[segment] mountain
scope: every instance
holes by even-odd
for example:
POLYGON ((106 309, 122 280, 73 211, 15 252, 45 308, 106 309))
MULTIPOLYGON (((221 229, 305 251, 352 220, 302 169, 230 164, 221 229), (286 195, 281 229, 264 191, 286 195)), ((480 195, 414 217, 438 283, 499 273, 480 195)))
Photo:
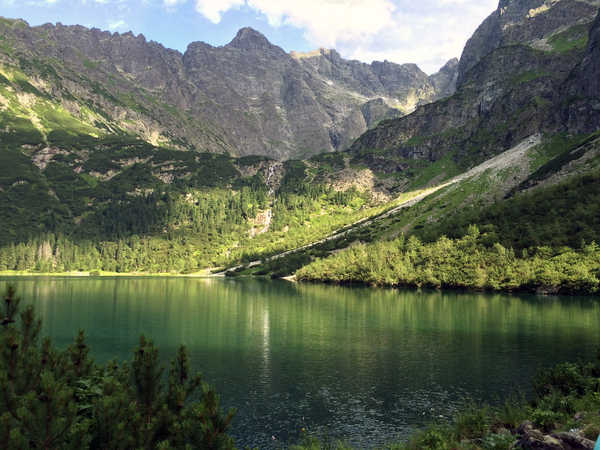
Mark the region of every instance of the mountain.
POLYGON ((433 85, 435 90, 437 93, 436 100, 448 97, 452 95, 456 91, 456 87, 458 79, 458 67, 459 61, 456 57, 449 61, 440 69, 438 73, 431 75, 429 79, 433 85))
MULTIPOLYGON (((416 106, 452 93, 456 69, 451 63, 439 74, 429 77, 413 64, 375 63, 370 65, 342 59, 334 50, 321 50, 312 54, 288 54, 251 28, 242 28, 230 43, 222 47, 214 47, 201 42, 191 43, 184 54, 147 41, 143 35, 111 33, 79 26, 47 25, 32 27, 20 20, 1 19, 0 24, 0 62, 4 75, 2 80, 16 96, 14 106, 28 123, 22 122, 20 126, 39 131, 44 136, 56 129, 66 130, 66 124, 53 124, 53 114, 40 109, 59 110, 73 126, 72 133, 94 135, 133 134, 152 144, 239 156, 258 154, 280 159, 298 158, 345 148, 358 136, 382 119, 411 113, 416 106)), ((11 103, 4 96, 3 104, 11 103)))
POLYGON ((467 43, 459 64, 456 93, 446 99, 422 107, 405 117, 385 121, 359 138, 348 151, 342 153, 350 168, 342 176, 348 180, 369 173, 378 181, 377 188, 390 194, 401 192, 400 198, 411 199, 401 207, 357 226, 337 238, 273 263, 265 268, 282 275, 293 273, 301 280, 342 283, 357 282, 387 286, 406 286, 557 293, 582 293, 596 295, 600 289, 599 245, 600 239, 600 18, 598 1, 557 0, 547 1, 503 1, 467 43))
POLYGON ((458 86, 462 85, 465 81, 467 74, 478 62, 498 48, 525 44, 538 49, 548 51, 556 48, 556 38, 552 41, 553 36, 560 32, 578 25, 583 25, 570 31, 581 34, 587 23, 597 14, 598 2, 591 0, 501 0, 498 7, 478 28, 474 34, 467 42, 459 62, 458 77, 458 86))
POLYGON ((0 21, 6 31, 1 38, 0 115, 2 148, 0 155, 0 269, 189 271, 212 266, 248 262, 316 242, 283 260, 272 260, 270 269, 252 267, 261 273, 291 274, 294 269, 358 241, 386 241, 406 233, 433 240, 444 234, 459 238, 473 222, 486 230, 484 247, 499 243, 524 251, 545 244, 559 248, 599 239, 596 183, 600 174, 600 21, 597 17, 600 0, 576 0, 503 2, 469 40, 460 61, 452 59, 436 74, 429 77, 412 65, 345 61, 333 50, 288 54, 252 29, 242 29, 229 45, 217 48, 201 43, 191 44, 183 56, 139 37, 57 25, 31 28, 21 21, 0 21), (268 156, 236 156, 259 146, 268 156), (373 126, 351 144, 354 131, 373 126), (317 142, 327 142, 323 153, 313 154, 317 142), (278 142, 265 142, 266 136, 277 134, 278 142), (324 238, 343 228, 334 240, 324 238), (309 158, 279 160, 304 155, 309 158))
POLYGON ((555 117, 557 122, 566 124, 567 129, 577 132, 584 133, 594 132, 600 128, 600 15, 595 21, 590 31, 588 49, 580 64, 575 68, 560 92, 557 101, 562 106, 560 115, 555 117), (560 103, 561 98, 566 100, 560 103))
MULTIPOLYGON (((393 174, 400 188, 413 178, 415 167, 445 162, 455 172, 470 168, 516 145, 528 137, 537 133, 545 134, 591 132, 597 129, 596 118, 589 122, 589 115, 594 113, 596 103, 588 101, 598 81, 592 80, 597 61, 594 40, 588 47, 588 34, 598 11, 599 1, 558 0, 501 1, 497 11, 487 18, 468 42, 458 65, 457 90, 453 95, 441 101, 418 107, 416 111, 405 117, 384 121, 360 137, 347 153, 355 164, 361 164, 375 171, 393 174)), ((448 177, 455 173, 443 172, 438 175, 448 177)))

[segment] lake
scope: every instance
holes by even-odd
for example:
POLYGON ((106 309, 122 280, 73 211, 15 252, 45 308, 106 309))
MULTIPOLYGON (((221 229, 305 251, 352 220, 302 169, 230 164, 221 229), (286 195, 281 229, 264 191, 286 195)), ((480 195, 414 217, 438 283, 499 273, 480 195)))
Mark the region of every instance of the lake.
POLYGON ((101 278, 21 277, 0 279, 0 292, 13 283, 26 303, 33 303, 44 320, 44 332, 61 348, 71 344, 79 329, 85 329, 95 361, 128 360, 142 332, 155 341, 166 364, 182 342, 189 348, 192 363, 219 392, 224 406, 238 408, 232 434, 238 446, 276 447, 299 441, 304 426, 311 433, 341 438, 359 447, 372 447, 396 439, 405 439, 414 429, 440 416, 448 417, 469 398, 476 402, 499 402, 519 388, 526 392, 536 369, 566 360, 594 359, 600 339, 600 302, 595 298, 524 296, 429 292, 327 286, 252 279, 188 278, 101 278))

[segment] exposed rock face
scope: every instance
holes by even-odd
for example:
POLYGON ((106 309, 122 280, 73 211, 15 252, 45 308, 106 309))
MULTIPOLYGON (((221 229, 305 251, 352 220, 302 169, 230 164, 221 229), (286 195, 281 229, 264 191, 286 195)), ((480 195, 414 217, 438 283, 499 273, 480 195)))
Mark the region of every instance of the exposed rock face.
POLYGON ((436 92, 437 98, 443 98, 451 96, 456 91, 456 87, 458 76, 458 67, 459 61, 457 58, 453 58, 442 67, 439 72, 430 76, 430 80, 436 92))
POLYGON ((544 45, 543 40, 552 33, 575 24, 589 22, 596 14, 600 5, 600 1, 596 0, 500 0, 498 9, 485 20, 467 42, 460 60, 458 70, 458 86, 463 84, 469 71, 484 57, 499 47, 515 44, 533 44, 544 45))
POLYGON ((228 45, 216 48, 202 42, 191 43, 184 55, 147 40, 141 35, 111 33, 79 26, 46 25, 30 28, 25 22, 2 20, 0 30, 8 46, 0 46, 0 62, 22 68, 29 76, 46 84, 48 95, 60 101, 68 109, 76 109, 83 104, 97 109, 108 120, 104 126, 114 131, 122 130, 140 135, 147 141, 212 152, 228 152, 237 156, 260 154, 282 159, 305 157, 313 154, 346 148, 357 137, 380 120, 410 113, 419 105, 453 93, 456 66, 447 65, 441 73, 430 78, 415 65, 400 65, 387 62, 368 64, 344 60, 335 50, 321 50, 310 55, 288 54, 251 28, 242 28, 228 45))
MULTIPOLYGON (((540 1, 502 1, 498 10, 484 22, 467 45, 459 66, 458 88, 455 94, 444 100, 420 107, 408 116, 383 122, 359 138, 349 150, 353 158, 376 170, 391 172, 407 170, 410 160, 422 159, 434 162, 450 154, 458 165, 467 168, 483 161, 511 147, 526 137, 541 132, 566 131, 562 120, 556 120, 556 111, 562 110, 560 105, 570 101, 565 93, 565 86, 569 86, 575 96, 598 98, 598 61, 594 30, 588 51, 585 43, 600 2, 595 1, 559 0, 544 3, 540 1), (595 81, 582 88, 583 80, 595 77, 595 81)), ((586 109, 585 118, 579 119, 577 110, 569 109, 574 122, 568 130, 574 130, 587 120, 586 130, 598 129, 597 118, 586 109)))
POLYGON ((519 435, 519 439, 514 447, 526 450, 592 450, 594 447, 594 442, 574 432, 562 432, 550 434, 545 434, 538 430, 533 428, 530 422, 525 422, 519 426, 517 431, 519 435))
POLYGON ((596 19, 589 33, 589 44, 585 55, 578 67, 574 70, 566 85, 560 94, 567 101, 563 103, 562 115, 558 118, 561 122, 566 123, 569 130, 587 133, 597 131, 600 127, 600 14, 596 19))

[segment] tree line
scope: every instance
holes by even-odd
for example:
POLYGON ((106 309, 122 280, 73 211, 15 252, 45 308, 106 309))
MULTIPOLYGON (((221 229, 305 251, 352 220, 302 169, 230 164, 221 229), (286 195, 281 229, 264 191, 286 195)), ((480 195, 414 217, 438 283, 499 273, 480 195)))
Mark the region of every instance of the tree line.
POLYGON ((567 247, 552 248, 545 246, 516 251, 497 242, 490 241, 489 236, 481 233, 476 226, 471 226, 465 236, 459 239, 442 238, 430 243, 422 243, 415 235, 407 239, 403 236, 391 241, 382 241, 369 244, 357 244, 329 257, 315 261, 296 272, 299 280, 341 283, 362 283, 378 286, 394 286, 471 289, 502 291, 525 291, 573 294, 597 294, 600 287, 600 246, 594 243, 584 244, 578 250, 567 247))

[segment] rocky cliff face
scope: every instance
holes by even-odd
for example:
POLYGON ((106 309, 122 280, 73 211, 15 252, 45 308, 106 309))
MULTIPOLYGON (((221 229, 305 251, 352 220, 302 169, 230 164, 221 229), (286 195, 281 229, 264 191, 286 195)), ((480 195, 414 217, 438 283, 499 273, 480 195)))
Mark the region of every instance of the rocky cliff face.
POLYGON ((448 97, 452 95, 456 90, 458 75, 458 69, 459 61, 457 58, 453 58, 442 67, 439 72, 430 76, 429 79, 435 90, 437 99, 448 97))
POLYGON ((587 50, 580 64, 575 68, 568 81, 561 91, 559 101, 561 101, 561 113, 557 118, 560 123, 564 124, 567 129, 573 132, 588 133, 594 132, 600 129, 600 14, 596 19, 590 31, 587 50))
POLYGON ((600 5, 600 1, 596 0, 501 0, 497 10, 486 19, 467 42, 460 60, 458 70, 458 86, 462 85, 466 78, 468 72, 484 57, 497 48, 514 44, 521 45, 525 44, 543 50, 551 49, 547 39, 557 32, 576 25, 589 23, 595 16, 600 5))
POLYGON ((510 1, 502 0, 497 11, 487 19, 468 42, 458 67, 458 88, 455 94, 444 100, 420 107, 408 116, 383 122, 359 138, 351 148, 349 153, 355 162, 365 164, 372 169, 397 174, 408 171, 416 159, 432 163, 448 157, 463 170, 487 159, 511 147, 526 137, 539 132, 551 133, 578 129, 577 123, 589 132, 598 128, 596 120, 587 108, 584 120, 577 117, 577 110, 570 106, 565 114, 572 116, 572 124, 565 126, 563 119, 556 120, 556 113, 572 102, 574 96, 593 97, 598 81, 585 84, 584 80, 593 78, 599 61, 594 52, 595 31, 593 31, 589 50, 587 50, 588 32, 597 13, 600 2, 571 0, 539 1, 510 1))
POLYGON ((0 23, 0 61, 3 67, 19 69, 42 95, 55 100, 80 120, 89 121, 81 114, 82 106, 91 109, 100 125, 98 132, 125 132, 139 135, 149 142, 212 152, 228 152, 234 155, 262 154, 281 159, 298 158, 347 147, 355 138, 382 119, 404 115, 413 111, 418 105, 453 93, 456 67, 449 63, 440 74, 429 77, 414 65, 399 65, 387 62, 368 64, 344 60, 333 50, 321 50, 310 55, 288 54, 254 30, 245 27, 227 46, 215 47, 199 42, 190 44, 184 54, 166 48, 139 35, 111 33, 79 26, 46 25, 30 28, 25 22, 2 19, 0 23))

